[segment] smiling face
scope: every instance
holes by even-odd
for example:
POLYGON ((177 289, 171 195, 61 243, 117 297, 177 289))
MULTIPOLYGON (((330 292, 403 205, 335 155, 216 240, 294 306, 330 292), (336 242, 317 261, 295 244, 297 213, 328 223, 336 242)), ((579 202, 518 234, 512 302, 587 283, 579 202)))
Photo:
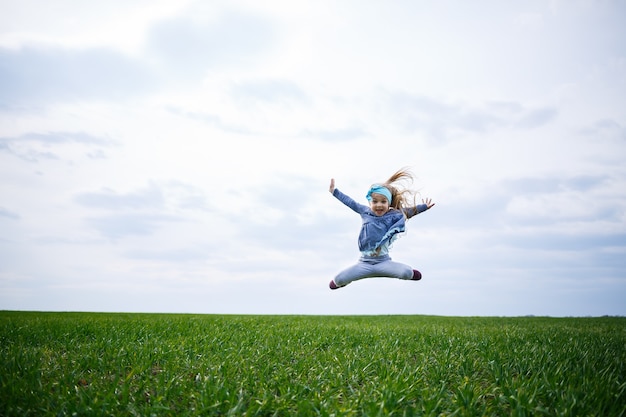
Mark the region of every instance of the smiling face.
POLYGON ((386 197, 380 194, 376 193, 371 193, 370 208, 374 213, 375 215, 380 216, 384 215, 389 209, 389 202, 386 197))

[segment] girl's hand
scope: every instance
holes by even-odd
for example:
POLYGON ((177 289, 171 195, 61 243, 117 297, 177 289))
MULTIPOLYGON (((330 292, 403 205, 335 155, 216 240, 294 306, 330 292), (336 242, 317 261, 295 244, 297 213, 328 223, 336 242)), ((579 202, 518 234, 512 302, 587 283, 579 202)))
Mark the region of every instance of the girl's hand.
POLYGON ((334 178, 331 178, 330 184, 329 191, 331 194, 334 192, 335 186, 335 182, 334 178))
POLYGON ((430 198, 425 198, 427 199, 422 199, 422 203, 427 205, 427 209, 429 209, 435 205, 430 198))

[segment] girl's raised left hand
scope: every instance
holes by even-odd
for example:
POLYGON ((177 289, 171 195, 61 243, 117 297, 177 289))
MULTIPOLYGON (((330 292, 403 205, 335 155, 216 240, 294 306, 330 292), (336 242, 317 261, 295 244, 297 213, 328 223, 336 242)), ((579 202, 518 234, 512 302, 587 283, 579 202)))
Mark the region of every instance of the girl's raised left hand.
POLYGON ((422 199, 422 203, 427 205, 427 209, 429 209, 435 205, 436 204, 432 202, 432 199, 428 198, 424 199, 422 199))

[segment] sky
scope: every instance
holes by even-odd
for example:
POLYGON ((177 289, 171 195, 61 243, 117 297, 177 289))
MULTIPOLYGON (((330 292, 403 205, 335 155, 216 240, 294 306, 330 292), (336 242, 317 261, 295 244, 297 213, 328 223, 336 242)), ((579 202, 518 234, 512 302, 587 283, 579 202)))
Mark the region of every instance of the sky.
POLYGON ((414 314, 460 316, 626 316, 626 3, 616 0, 444 1, 258 1, 124 0, 89 2, 74 0, 4 0, 0 12, 0 310, 197 313, 216 314, 414 314), (382 278, 362 280, 332 292, 327 284, 339 271, 357 262, 360 217, 327 192, 332 177, 339 189, 364 205, 368 187, 407 166, 416 176, 411 188, 437 205, 407 222, 407 231, 392 246, 391 257, 423 272, 419 282, 382 278))

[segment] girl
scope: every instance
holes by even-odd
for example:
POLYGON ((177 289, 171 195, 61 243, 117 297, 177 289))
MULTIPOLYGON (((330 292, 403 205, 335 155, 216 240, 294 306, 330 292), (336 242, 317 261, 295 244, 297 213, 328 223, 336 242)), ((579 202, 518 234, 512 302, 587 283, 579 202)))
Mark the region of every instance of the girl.
POLYGON ((398 183, 404 180, 413 181, 413 175, 405 168, 395 172, 385 183, 372 185, 366 196, 370 207, 358 203, 335 187, 335 180, 331 179, 329 190, 336 198, 361 216, 362 220, 362 225, 358 241, 361 257, 358 263, 342 271, 330 282, 329 287, 333 290, 343 287, 356 280, 373 277, 387 277, 408 280, 421 280, 421 273, 407 265, 392 261, 389 255, 389 247, 399 234, 405 231, 405 221, 418 214, 429 209, 434 206, 430 198, 422 199, 423 204, 415 205, 415 197, 410 204, 409 198, 414 192, 398 188, 398 183))

